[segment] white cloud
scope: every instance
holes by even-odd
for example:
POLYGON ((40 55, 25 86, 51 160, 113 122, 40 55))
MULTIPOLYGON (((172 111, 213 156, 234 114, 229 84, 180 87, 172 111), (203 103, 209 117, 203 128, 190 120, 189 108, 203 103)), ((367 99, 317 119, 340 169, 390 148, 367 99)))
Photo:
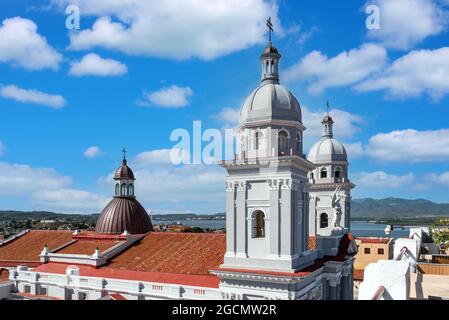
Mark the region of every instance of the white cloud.
POLYGON ((366 5, 377 5, 380 9, 380 29, 376 30, 374 29, 367 32, 370 39, 378 40, 388 47, 400 49, 409 49, 429 36, 434 36, 444 31, 447 25, 448 13, 442 10, 438 5, 438 1, 428 0, 370 0, 366 5))
POLYGON ((415 181, 415 177, 413 173, 409 173, 404 175, 397 175, 389 174, 383 171, 378 171, 374 172, 364 172, 356 173, 352 174, 353 179, 358 187, 367 188, 380 188, 397 189, 410 186, 415 181))
POLYGON ((423 50, 413 51, 395 61, 379 75, 358 84, 355 88, 360 91, 367 91, 386 90, 387 94, 393 97, 418 97, 424 94, 429 94, 433 99, 438 99, 445 95, 449 94, 449 46, 434 50, 423 50))
POLYGON ((64 176, 53 169, 49 168, 36 168, 26 165, 4 163, 0 163, 0 172, 3 172, 0 176, 0 195, 7 196, 28 195, 35 192, 43 190, 54 190, 63 188, 72 183, 71 177, 64 176))
POLYGON ((28 165, 4 163, 0 162, 0 192, 0 196, 17 199, 23 203, 28 203, 34 209, 50 210, 61 212, 76 213, 97 212, 104 207, 108 199, 102 195, 72 188, 70 187, 73 183, 72 178, 61 174, 54 169, 33 167, 28 165))
MULTIPOLYGON (((171 149, 159 149, 142 152, 128 163, 133 170, 136 178, 135 186, 136 194, 139 201, 143 203, 145 207, 164 212, 167 210, 182 212, 211 213, 223 211, 225 198, 224 179, 226 175, 225 170, 216 165, 173 165, 171 161, 171 149)), ((113 172, 111 174, 100 179, 100 183, 104 184, 113 190, 113 172)), ((183 157, 188 157, 189 152, 185 151, 183 157)))
MULTIPOLYGON (((358 115, 349 113, 349 112, 339 109, 331 109, 329 112, 334 121, 333 130, 334 136, 344 138, 351 137, 360 130, 360 126, 364 121, 362 117, 358 115)), ((308 107, 302 106, 303 119, 303 123, 306 127, 305 136, 309 139, 316 139, 322 136, 322 125, 321 123, 326 113, 325 111, 319 112, 315 112, 311 111, 308 107)))
POLYGON ((439 185, 449 187, 449 171, 440 174, 432 173, 428 175, 429 180, 439 185))
POLYGON ((123 64, 118 61, 111 59, 106 59, 102 58, 96 54, 92 53, 85 55, 81 60, 72 63, 69 71, 69 75, 78 76, 78 77, 91 75, 94 76, 117 76, 121 75, 126 74, 128 70, 127 66, 123 64))
POLYGON ((92 146, 88 148, 87 148, 84 153, 84 156, 88 158, 95 158, 103 154, 103 151, 97 146, 92 146))
POLYGON ((387 54, 385 49, 379 45, 371 44, 363 44, 360 48, 342 52, 334 57, 330 58, 318 51, 313 51, 303 58, 297 63, 285 70, 284 75, 285 79, 289 82, 299 81, 309 83, 308 91, 312 94, 320 94, 327 89, 348 86, 355 84, 365 79, 369 76, 382 70, 387 60, 387 54))
POLYGON ((202 1, 190 0, 174 0, 170 1, 160 0, 125 0, 121 1, 87 0, 53 0, 62 8, 69 4, 78 5, 83 15, 90 15, 98 17, 91 29, 85 29, 70 35, 70 48, 76 50, 82 50, 100 47, 117 50, 133 55, 152 56, 177 59, 185 59, 193 57, 198 57, 202 59, 213 59, 251 46, 265 41, 266 33, 265 21, 268 16, 272 17, 278 31, 283 32, 277 17, 278 7, 274 1, 256 0, 206 0, 202 1))
POLYGON ((190 163, 190 153, 186 150, 173 148, 171 149, 162 149, 147 151, 141 153, 137 155, 134 161, 138 167, 144 167, 164 165, 176 165, 182 163, 190 163))
POLYGON ((62 55, 56 51, 47 43, 46 39, 37 32, 37 26, 33 21, 19 17, 5 19, 0 27, 0 62, 12 63, 13 65, 22 67, 29 70, 40 70, 48 68, 57 70, 62 59, 62 55))
POLYGON ((189 87, 181 87, 174 85, 168 87, 164 87, 156 91, 149 93, 144 93, 146 101, 139 101, 138 104, 144 106, 151 104, 159 107, 170 108, 181 108, 187 106, 189 102, 189 98, 193 95, 193 90, 189 87))
POLYGON ((60 95, 48 94, 37 90, 29 89, 23 89, 18 87, 14 85, 9 85, 0 87, 0 97, 12 99, 19 102, 36 104, 48 106, 56 109, 64 107, 66 102, 64 98, 60 95))
POLYGON ((405 130, 398 130, 387 133, 380 133, 370 138, 369 142, 365 149, 368 155, 382 161, 422 162, 431 161, 447 161, 449 158, 449 129, 432 130, 422 131, 409 129, 405 130))
POLYGON ((43 208, 46 210, 60 211, 74 213, 83 213, 88 212, 97 213, 102 210, 110 199, 98 194, 76 189, 63 189, 61 190, 46 190, 37 192, 32 195, 32 201, 35 206, 43 208))
POLYGON ((350 160, 352 159, 356 159, 361 157, 365 154, 365 150, 361 142, 358 142, 354 143, 345 143, 344 145, 347 152, 347 154, 350 160))
POLYGON ((239 109, 233 108, 225 107, 217 114, 214 117, 225 125, 225 127, 229 127, 232 128, 237 126, 239 119, 239 113, 240 113, 239 109))

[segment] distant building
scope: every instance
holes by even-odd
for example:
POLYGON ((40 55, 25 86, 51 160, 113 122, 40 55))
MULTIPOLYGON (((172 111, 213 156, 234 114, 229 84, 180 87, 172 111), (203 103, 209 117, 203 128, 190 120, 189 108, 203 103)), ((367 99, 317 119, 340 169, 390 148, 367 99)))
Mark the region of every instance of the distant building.
POLYGON ((381 259, 374 263, 370 263, 365 267, 364 278, 359 287, 359 299, 368 300, 402 300, 425 299, 449 299, 449 256, 442 254, 428 254, 429 251, 435 250, 435 246, 431 241, 431 237, 429 232, 429 228, 423 227, 411 228, 409 238, 400 238, 395 241, 392 260, 387 260, 381 259))
POLYGON ((363 273, 365 268, 368 264, 376 262, 380 260, 391 260, 393 257, 393 246, 394 242, 392 238, 361 237, 357 237, 355 240, 358 247, 358 252, 355 257, 354 266, 354 278, 357 282, 363 280, 363 273))
POLYGON ((188 232, 192 230, 193 229, 189 226, 177 225, 168 225, 166 231, 169 232, 188 232))

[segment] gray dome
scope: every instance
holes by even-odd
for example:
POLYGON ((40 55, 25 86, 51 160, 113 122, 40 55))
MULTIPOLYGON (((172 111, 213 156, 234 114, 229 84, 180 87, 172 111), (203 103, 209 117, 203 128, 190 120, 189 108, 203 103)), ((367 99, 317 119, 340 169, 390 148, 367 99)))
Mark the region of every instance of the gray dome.
POLYGON ((313 145, 308 154, 307 159, 314 164, 327 163, 335 161, 342 161, 347 162, 347 154, 345 149, 343 145, 337 140, 333 138, 329 137, 323 137, 322 139, 313 145))
POLYGON ((242 124, 248 122, 262 120, 296 120, 301 122, 301 109, 298 101, 288 89, 278 83, 275 82, 265 81, 251 93, 245 100, 241 107, 239 117, 239 123, 242 124))

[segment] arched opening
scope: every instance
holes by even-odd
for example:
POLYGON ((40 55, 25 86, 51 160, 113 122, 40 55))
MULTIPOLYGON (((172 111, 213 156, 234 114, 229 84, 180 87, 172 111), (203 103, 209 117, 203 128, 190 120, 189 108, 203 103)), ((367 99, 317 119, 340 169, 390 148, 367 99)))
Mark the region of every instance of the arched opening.
POLYGON ((121 195, 124 196, 126 195, 127 189, 126 185, 124 182, 121 186, 121 195))
POLYGON ((320 218, 320 228, 327 228, 328 226, 328 217, 327 213, 321 213, 320 218))
POLYGON ((128 195, 130 196, 134 196, 134 187, 132 183, 128 185, 128 195))
POLYGON ((301 151, 301 135, 298 133, 296 136, 296 150, 298 154, 299 154, 303 153, 301 151))
POLYGON ((0 284, 1 282, 5 282, 9 281, 9 270, 7 269, 0 269, 0 284))
POLYGON ((322 170, 321 168, 320 174, 320 178, 327 178, 327 170, 328 169, 324 168, 322 170))
POLYGON ((261 211, 257 211, 253 213, 252 220, 252 238, 264 238, 265 236, 265 214, 261 211))
POLYGON ((278 143, 279 155, 285 155, 287 154, 288 144, 288 136, 287 132, 284 131, 280 131, 278 134, 278 143))
POLYGON ((255 141, 254 148, 255 150, 259 150, 261 147, 262 146, 263 134, 262 132, 256 132, 255 135, 255 141))
POLYGON ((336 177, 334 178, 341 178, 341 173, 342 171, 340 167, 337 167, 335 170, 334 176, 336 177))
POLYGON ((120 187, 119 183, 116 183, 115 188, 115 195, 118 196, 120 192, 120 187))
POLYGON ((315 173, 311 172, 310 177, 310 179, 314 179, 314 174, 315 173))

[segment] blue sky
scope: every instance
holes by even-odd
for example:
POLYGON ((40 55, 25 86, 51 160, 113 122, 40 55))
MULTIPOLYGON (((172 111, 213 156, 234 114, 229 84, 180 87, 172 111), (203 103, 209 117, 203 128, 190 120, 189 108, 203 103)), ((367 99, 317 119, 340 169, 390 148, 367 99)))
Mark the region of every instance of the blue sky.
POLYGON ((326 99, 331 101, 336 135, 347 147, 351 163, 349 176, 357 185, 352 197, 384 197, 425 198, 439 202, 449 202, 449 61, 448 30, 449 4, 447 0, 299 1, 175 1, 171 2, 128 0, 121 1, 53 0, 44 1, 6 0, 0 4, 0 142, 0 208, 20 210, 41 209, 63 212, 98 212, 112 195, 111 174, 120 163, 122 146, 127 146, 130 163, 137 176, 136 193, 146 208, 155 212, 186 212, 211 213, 224 211, 224 170, 214 165, 172 166, 168 160, 168 151, 175 144, 168 139, 175 128, 191 130, 193 120, 201 120, 203 129, 234 127, 239 104, 260 82, 259 56, 266 42, 265 19, 271 15, 275 25, 274 43, 281 52, 281 82, 290 88, 301 103, 306 131, 305 139, 306 151, 318 138, 326 99), (78 5, 81 15, 81 30, 67 30, 65 9, 70 4, 78 5), (380 30, 367 30, 365 7, 374 4, 380 9, 380 30))

